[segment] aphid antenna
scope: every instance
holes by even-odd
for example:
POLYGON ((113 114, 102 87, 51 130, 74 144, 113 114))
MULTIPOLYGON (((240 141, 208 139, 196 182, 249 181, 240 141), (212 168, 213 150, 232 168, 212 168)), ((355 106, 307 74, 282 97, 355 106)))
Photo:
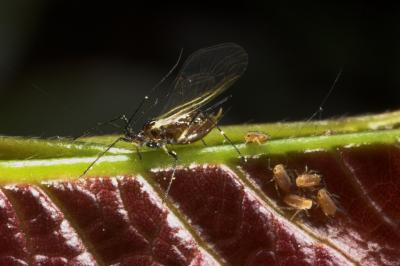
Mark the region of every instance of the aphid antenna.
MULTIPOLYGON (((97 130, 101 127, 106 125, 110 125, 114 127, 115 128, 121 128, 119 125, 114 123, 115 122, 121 120, 126 121, 127 119, 125 115, 120 115, 108 121, 104 122, 99 122, 93 127, 85 131, 82 135, 74 137, 71 139, 74 141, 80 138, 85 137, 89 135, 91 131, 97 130)), ((32 88, 33 88, 48 97, 49 97, 59 103, 60 99, 57 98, 41 87, 34 83, 31 83, 32 88)), ((65 107, 66 110, 71 111, 66 108, 65 107)))
POLYGON ((80 138, 88 136, 92 131, 99 130, 99 128, 104 126, 106 125, 110 125, 114 127, 115 128, 119 129, 122 127, 114 122, 123 120, 126 124, 127 123, 127 119, 126 115, 120 115, 108 121, 104 122, 99 122, 95 124, 97 125, 87 130, 81 135, 73 138, 74 141, 80 138))
MULTIPOLYGON (((92 131, 97 130, 101 127, 106 125, 110 125, 117 129, 122 127, 114 123, 114 122, 122 120, 125 124, 124 129, 124 134, 127 135, 134 133, 132 131, 133 124, 135 124, 140 117, 134 120, 135 117, 149 99, 149 95, 146 95, 132 113, 128 119, 127 115, 125 114, 120 115, 108 121, 104 122, 99 122, 93 127, 87 130, 81 135, 77 137, 73 138, 74 141, 82 137, 88 136, 92 131)), ((181 49, 178 58, 176 62, 164 77, 151 89, 149 94, 153 93, 162 83, 164 83, 167 78, 175 71, 181 60, 183 52, 183 49, 181 49)), ((36 85, 32 84, 34 88, 43 92, 46 94, 48 93, 46 92, 36 85)), ((143 112, 142 114, 147 113, 143 112)))
MULTIPOLYGON (((50 93, 46 90, 42 88, 42 87, 34 83, 31 83, 31 87, 42 94, 49 98, 50 98, 51 101, 57 103, 55 104, 59 104, 62 102, 59 97, 55 97, 55 95, 50 93)), ((88 135, 85 130, 85 133, 77 137, 72 137, 72 141, 73 139, 74 141, 77 139, 88 135)), ((63 107, 63 109, 69 112, 71 111, 69 108, 63 107)))
MULTIPOLYGON (((133 132, 132 128, 134 123, 132 122, 137 122, 138 118, 135 120, 133 120, 137 114, 142 108, 146 102, 150 98, 146 95, 128 119, 125 114, 119 116, 109 121, 102 123, 98 123, 94 129, 107 124, 111 124, 116 121, 121 120, 125 122, 124 133, 125 137, 120 137, 115 140, 103 151, 97 157, 82 174, 80 178, 84 176, 102 156, 103 156, 114 146, 121 141, 125 141, 129 142, 131 140, 128 136, 132 134, 133 132)), ((178 58, 176 62, 173 66, 168 72, 150 91, 152 93, 172 74, 179 64, 183 53, 183 49, 181 49, 178 58)), ((137 153, 140 160, 142 157, 140 153, 139 148, 136 146, 137 153)), ((86 131, 83 136, 90 134, 86 131)), ((77 138, 83 137, 81 135, 77 138)))
POLYGON ((322 116, 322 113, 324 109, 323 109, 325 104, 332 93, 343 72, 343 68, 340 68, 340 69, 336 76, 334 81, 329 90, 321 102, 317 110, 312 114, 310 118, 305 121, 308 122, 312 120, 315 116, 319 114, 321 116, 319 117, 321 120, 322 116))
POLYGON ((309 169, 308 165, 306 163, 304 170, 304 174, 315 174, 319 175, 318 171, 317 170, 309 169))
MULTIPOLYGON (((135 124, 140 117, 140 115, 135 121, 134 119, 137 114, 138 113, 149 98, 147 94, 142 100, 138 106, 133 112, 127 121, 125 128, 125 132, 127 132, 131 130, 133 124, 135 124)), ((181 60, 183 53, 183 47, 180 51, 179 55, 177 60, 170 70, 168 71, 166 75, 164 75, 162 79, 151 89, 149 94, 151 94, 164 83, 167 78, 171 76, 171 74, 175 71, 179 64, 181 60)), ((157 104, 157 99, 153 104, 147 111, 153 107, 157 104)), ((142 115, 145 113, 143 111, 142 115)))

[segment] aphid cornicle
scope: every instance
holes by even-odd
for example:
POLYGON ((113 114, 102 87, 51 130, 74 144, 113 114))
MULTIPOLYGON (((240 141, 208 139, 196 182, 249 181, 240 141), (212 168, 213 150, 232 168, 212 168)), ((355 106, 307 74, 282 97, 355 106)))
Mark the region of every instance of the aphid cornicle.
POLYGON ((325 215, 329 217, 333 217, 336 213, 338 209, 338 208, 335 203, 330 194, 325 188, 323 188, 319 190, 317 194, 317 201, 322 211, 325 215))
MULTIPOLYGON (((167 189, 167 195, 173 179, 177 158, 176 153, 168 148, 168 145, 187 144, 200 140, 210 132, 213 128, 217 128, 227 141, 231 143, 241 157, 240 151, 236 147, 218 126, 218 122, 222 116, 222 110, 220 102, 206 109, 204 107, 233 84, 246 70, 248 62, 248 56, 245 50, 237 44, 231 43, 226 43, 201 49, 194 53, 186 60, 169 90, 160 93, 167 102, 161 115, 154 117, 138 131, 133 130, 134 119, 148 98, 152 98, 147 96, 129 118, 124 115, 118 118, 124 122, 124 136, 117 139, 106 148, 89 166, 81 176, 85 175, 99 159, 121 140, 134 144, 139 152, 139 148, 145 145, 151 148, 163 148, 174 160, 174 166, 171 180, 167 189)), ((174 67, 162 81, 166 79, 176 67, 174 67)), ((155 88, 159 87, 160 82, 155 88)))
POLYGON ((261 144, 267 141, 270 137, 270 136, 264 133, 256 131, 248 131, 244 137, 246 145, 248 143, 254 143, 261 144))
POLYGON ((295 212, 290 219, 292 220, 302 211, 306 211, 312 208, 313 204, 313 201, 310 199, 296 195, 297 194, 287 194, 289 195, 285 195, 283 199, 283 202, 290 207, 296 210, 295 212))
POLYGON ((292 183, 291 179, 284 165, 282 164, 279 164, 275 165, 273 169, 272 168, 273 174, 272 181, 274 181, 276 190, 278 191, 278 188, 284 192, 284 193, 288 193, 291 191, 292 183))

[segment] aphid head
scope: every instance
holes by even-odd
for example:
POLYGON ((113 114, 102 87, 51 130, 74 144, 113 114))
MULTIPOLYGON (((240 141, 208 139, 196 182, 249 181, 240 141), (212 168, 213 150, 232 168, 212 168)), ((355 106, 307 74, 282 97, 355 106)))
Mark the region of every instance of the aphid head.
POLYGON ((281 173, 285 171, 285 169, 284 165, 280 164, 277 164, 273 169, 273 173, 276 175, 281 173))
POLYGON ((140 147, 141 146, 145 143, 145 139, 142 131, 140 131, 140 132, 136 134, 132 133, 131 135, 127 136, 129 138, 130 142, 134 143, 135 144, 140 147))

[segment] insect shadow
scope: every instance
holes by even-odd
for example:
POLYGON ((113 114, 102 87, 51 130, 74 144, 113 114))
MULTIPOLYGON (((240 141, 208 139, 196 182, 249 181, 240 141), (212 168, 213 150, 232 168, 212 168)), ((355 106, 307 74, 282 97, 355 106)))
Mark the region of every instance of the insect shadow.
POLYGON ((230 139, 220 128, 218 124, 224 112, 221 106, 227 99, 227 97, 209 106, 213 100, 232 85, 246 70, 248 63, 248 55, 242 47, 233 43, 224 43, 196 51, 184 62, 176 77, 166 89, 160 90, 161 85, 175 70, 179 63, 182 53, 174 66, 150 92, 155 95, 163 95, 163 97, 153 97, 145 96, 134 112, 130 116, 122 115, 104 123, 99 123, 98 127, 104 124, 112 124, 118 121, 123 121, 123 136, 116 139, 100 153, 81 175, 82 178, 98 161, 104 155, 119 142, 128 142, 134 145, 140 158, 140 148, 144 146, 163 149, 173 160, 173 171, 166 192, 167 196, 174 179, 178 156, 172 148, 173 145, 179 145, 188 144, 202 139, 214 128, 218 129, 221 134, 235 149, 241 158, 244 158, 240 152, 230 139), (147 122, 138 131, 134 130, 135 125, 140 117, 146 114, 156 106, 160 105, 164 104, 163 110, 147 122))

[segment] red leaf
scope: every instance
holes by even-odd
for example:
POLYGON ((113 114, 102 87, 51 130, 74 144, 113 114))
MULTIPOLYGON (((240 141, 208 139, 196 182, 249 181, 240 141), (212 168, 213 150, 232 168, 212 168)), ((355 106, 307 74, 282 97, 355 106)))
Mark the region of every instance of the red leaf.
POLYGON ((357 263, 368 265, 398 265, 400 261, 400 238, 399 234, 400 202, 400 153, 397 146, 372 146, 365 148, 350 148, 327 152, 313 152, 270 158, 263 157, 252 159, 238 167, 216 166, 195 166, 178 169, 166 204, 162 201, 172 170, 154 169, 148 179, 139 176, 110 177, 63 181, 55 181, 39 184, 3 185, 0 192, 0 265, 109 265, 113 264, 130 265, 216 265, 226 263, 230 265, 343 265, 357 263), (271 164, 284 163, 289 170, 302 172, 305 166, 320 173, 329 192, 338 196, 336 201, 340 209, 334 217, 328 219, 318 206, 310 211, 309 216, 301 214, 294 220, 290 220, 293 212, 286 209, 281 196, 270 181, 272 173, 268 166, 269 158, 271 164))

